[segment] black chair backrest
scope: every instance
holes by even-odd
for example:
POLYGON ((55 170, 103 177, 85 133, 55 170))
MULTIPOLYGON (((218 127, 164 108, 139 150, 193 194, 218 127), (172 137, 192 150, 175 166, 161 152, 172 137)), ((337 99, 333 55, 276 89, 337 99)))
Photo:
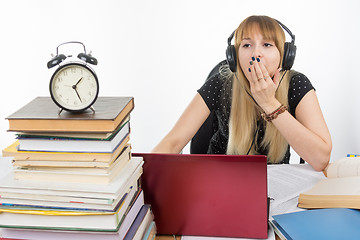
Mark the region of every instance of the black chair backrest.
MULTIPOLYGON (((213 135, 217 129, 217 120, 215 115, 213 111, 212 111, 201 127, 200 127, 198 131, 192 139, 190 145, 190 153, 193 154, 206 154, 209 146, 210 141, 213 135)), ((207 82, 213 75, 219 74, 219 68, 223 65, 227 64, 225 59, 223 60, 214 67, 210 72, 206 79, 207 82)))

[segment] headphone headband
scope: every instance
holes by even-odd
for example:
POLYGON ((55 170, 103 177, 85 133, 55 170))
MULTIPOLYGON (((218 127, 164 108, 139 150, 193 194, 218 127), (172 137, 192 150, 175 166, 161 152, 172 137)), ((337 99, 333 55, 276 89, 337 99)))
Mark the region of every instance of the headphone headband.
POLYGON ((228 40, 228 45, 231 45, 231 41, 233 38, 235 34, 236 30, 235 29, 229 37, 228 40))
MULTIPOLYGON (((282 69, 285 70, 290 70, 294 62, 295 57, 296 53, 295 39, 295 35, 283 24, 279 21, 275 19, 274 19, 291 37, 291 42, 285 42, 284 49, 284 53, 282 65, 282 69)), ((237 69, 237 58, 235 46, 231 44, 231 42, 235 34, 236 30, 231 33, 228 39, 228 46, 226 50, 226 59, 231 71, 236 73, 237 69)))
POLYGON ((283 24, 279 21, 275 19, 280 26, 290 35, 292 40, 292 41, 290 42, 295 43, 295 35, 291 33, 293 32, 289 31, 291 30, 289 29, 283 24))

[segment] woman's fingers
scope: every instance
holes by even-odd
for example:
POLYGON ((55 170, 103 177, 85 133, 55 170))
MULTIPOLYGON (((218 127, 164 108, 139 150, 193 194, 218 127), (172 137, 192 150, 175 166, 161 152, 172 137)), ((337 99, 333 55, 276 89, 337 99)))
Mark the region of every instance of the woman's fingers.
POLYGON ((267 69, 263 63, 262 63, 260 58, 256 58, 255 61, 250 62, 250 68, 251 75, 249 80, 251 92, 255 100, 259 105, 261 107, 266 105, 274 99, 277 86, 279 82, 279 68, 276 72, 274 76, 274 82, 271 75, 270 77, 267 69))
POLYGON ((255 63, 254 61, 250 61, 250 66, 249 70, 251 74, 251 79, 249 79, 250 83, 256 84, 258 81, 258 77, 259 79, 257 71, 255 68, 255 63))
POLYGON ((261 61, 260 58, 256 58, 256 60, 254 62, 254 67, 256 74, 258 82, 259 81, 260 81, 264 80, 265 74, 264 76, 263 71, 261 67, 259 66, 263 64, 259 62, 261 61))
POLYGON ((269 76, 269 74, 266 68, 262 62, 261 63, 261 59, 258 58, 257 65, 259 68, 263 76, 263 79, 266 81, 271 80, 271 76, 269 76))

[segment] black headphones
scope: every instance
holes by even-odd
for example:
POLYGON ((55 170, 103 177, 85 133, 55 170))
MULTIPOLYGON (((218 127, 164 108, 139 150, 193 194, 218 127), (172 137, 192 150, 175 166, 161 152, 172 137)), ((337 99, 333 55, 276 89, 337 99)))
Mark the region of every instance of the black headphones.
MULTIPOLYGON (((292 39, 291 42, 285 42, 284 47, 284 52, 282 66, 282 70, 290 70, 293 65, 295 58, 296 52, 295 39, 295 35, 293 35, 291 31, 283 24, 280 21, 276 20, 281 27, 290 35, 292 39)), ((237 61, 236 50, 234 45, 231 45, 231 41, 235 35, 235 31, 229 36, 228 41, 228 45, 226 51, 226 60, 232 72, 236 72, 237 70, 237 61)))
POLYGON ((90 53, 86 55, 86 51, 85 46, 83 43, 75 41, 69 41, 71 42, 66 42, 59 45, 56 49, 56 56, 51 59, 47 64, 47 68, 51 68, 59 64, 67 58, 64 54, 58 54, 58 48, 62 45, 66 44, 73 43, 81 44, 83 47, 84 48, 84 52, 83 53, 79 53, 77 57, 83 61, 90 64, 97 65, 98 62, 96 58, 92 57, 90 53))

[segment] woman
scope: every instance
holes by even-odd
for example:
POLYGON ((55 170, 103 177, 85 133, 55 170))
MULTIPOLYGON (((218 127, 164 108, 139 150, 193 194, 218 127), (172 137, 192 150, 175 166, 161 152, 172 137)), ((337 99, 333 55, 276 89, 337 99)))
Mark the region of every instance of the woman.
POLYGON ((329 162, 332 146, 331 137, 321 111, 315 91, 309 80, 303 74, 292 71, 281 71, 282 61, 284 53, 285 33, 276 20, 266 16, 250 16, 241 23, 235 32, 235 48, 237 59, 235 74, 230 71, 228 65, 223 66, 218 74, 207 81, 198 91, 194 98, 173 128, 155 148, 152 152, 173 153, 179 153, 195 134, 212 110, 215 111, 219 126, 211 140, 208 153, 215 154, 260 154, 267 155, 269 163, 288 163, 290 155, 289 145, 307 162, 317 171, 323 170, 329 162))

